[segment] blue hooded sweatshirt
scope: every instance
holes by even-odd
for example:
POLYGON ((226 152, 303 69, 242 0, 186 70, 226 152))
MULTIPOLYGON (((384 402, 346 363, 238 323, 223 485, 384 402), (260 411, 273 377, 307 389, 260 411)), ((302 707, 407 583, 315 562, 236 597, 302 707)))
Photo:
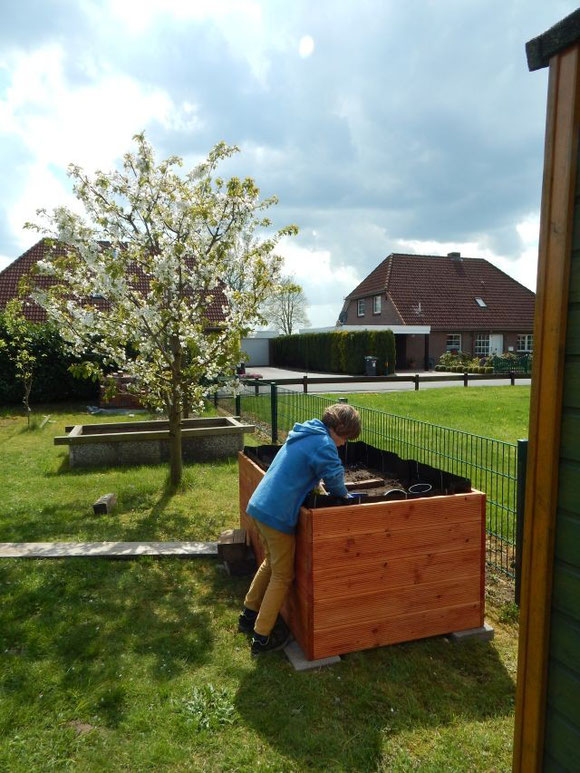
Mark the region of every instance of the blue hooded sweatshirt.
POLYGON ((339 457, 337 448, 324 423, 318 419, 312 419, 302 424, 296 423, 251 497, 247 507, 248 514, 269 527, 288 534, 294 533, 300 507, 308 493, 323 479, 329 493, 338 496, 346 496, 348 492, 344 484, 344 469, 339 457))

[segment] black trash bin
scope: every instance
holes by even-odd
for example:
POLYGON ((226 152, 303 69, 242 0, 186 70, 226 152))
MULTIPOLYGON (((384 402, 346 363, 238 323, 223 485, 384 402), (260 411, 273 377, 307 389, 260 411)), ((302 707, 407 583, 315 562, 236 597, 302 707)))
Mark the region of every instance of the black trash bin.
POLYGON ((378 358, 371 356, 365 356, 365 376, 377 376, 377 364, 378 358))

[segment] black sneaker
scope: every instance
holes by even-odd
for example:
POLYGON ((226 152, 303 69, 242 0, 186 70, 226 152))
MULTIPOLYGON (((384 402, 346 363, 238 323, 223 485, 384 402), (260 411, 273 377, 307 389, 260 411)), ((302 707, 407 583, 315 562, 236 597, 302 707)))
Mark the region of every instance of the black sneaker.
POLYGON ((283 649, 289 641, 291 637, 291 633, 288 629, 280 628, 278 629, 274 628, 268 637, 264 637, 254 633, 251 646, 251 655, 255 657, 263 653, 277 651, 283 649))
POLYGON ((238 632, 246 634, 253 634, 255 621, 257 617, 257 613, 256 613, 251 610, 247 610, 245 609, 240 615, 238 619, 238 632))

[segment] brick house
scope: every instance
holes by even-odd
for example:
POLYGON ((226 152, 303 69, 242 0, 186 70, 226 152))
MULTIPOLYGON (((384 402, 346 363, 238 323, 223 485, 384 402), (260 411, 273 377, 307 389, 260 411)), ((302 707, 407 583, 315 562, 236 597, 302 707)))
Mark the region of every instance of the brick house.
POLYGON ((345 299, 338 324, 347 329, 376 326, 394 329, 398 368, 429 368, 436 364, 441 354, 447 351, 459 350, 478 357, 510 351, 517 353, 531 352, 533 348, 533 333, 535 294, 486 260, 477 258, 465 258, 453 251, 446 256, 391 254, 376 267, 345 299))
MULTIPOLYGON (((38 261, 42 260, 55 253, 51 249, 49 239, 41 239, 0 272, 0 311, 4 309, 7 303, 12 299, 18 296, 20 280, 28 274, 38 261)), ((208 310, 208 330, 218 329, 225 320, 223 306, 227 304, 226 298, 222 291, 218 289, 213 292, 214 299, 208 310)), ((47 321, 47 315, 43 308, 28 297, 23 308, 24 315, 30 322, 41 323, 47 321)), ((145 295, 148 290, 148 278, 136 268, 134 276, 134 286, 141 293, 145 295)), ((87 300, 98 309, 106 310, 108 306, 107 300, 99 296, 94 296, 87 300)), ((48 287, 53 281, 50 277, 40 276, 35 278, 36 287, 48 287)), ((64 255, 65 249, 56 245, 55 249, 57 254, 64 255)))

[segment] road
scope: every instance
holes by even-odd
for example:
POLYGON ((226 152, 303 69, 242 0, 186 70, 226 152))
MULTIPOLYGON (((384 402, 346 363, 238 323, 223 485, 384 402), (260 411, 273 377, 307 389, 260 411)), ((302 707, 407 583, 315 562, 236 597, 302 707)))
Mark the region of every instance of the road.
MULTIPOLYGON (((344 378, 351 378, 348 383, 340 384, 308 384, 308 392, 313 393, 343 393, 356 392, 365 393, 407 391, 414 391, 414 383, 405 381, 398 382, 386 382, 373 384, 357 382, 355 377, 344 376, 344 378)), ((293 378, 301 378, 305 375, 314 378, 336 378, 340 374, 323 373, 299 370, 289 370, 271 367, 258 367, 248 368, 248 373, 260 374, 264 381, 293 378)), ((420 390, 434 388, 457 387, 462 385, 461 381, 422 381, 420 385, 420 390)), ((510 377, 503 379, 470 381, 468 389, 487 386, 502 386, 510 384, 510 377)), ((430 372, 419 372, 420 377, 427 379, 441 376, 442 374, 434 371, 430 372)), ((303 387, 300 383, 295 385, 283 385, 282 388, 294 391, 302 391, 303 387)), ((532 379, 526 378, 517 378, 516 385, 530 385, 532 379)), ((415 375, 416 371, 398 372, 398 375, 415 375)))

